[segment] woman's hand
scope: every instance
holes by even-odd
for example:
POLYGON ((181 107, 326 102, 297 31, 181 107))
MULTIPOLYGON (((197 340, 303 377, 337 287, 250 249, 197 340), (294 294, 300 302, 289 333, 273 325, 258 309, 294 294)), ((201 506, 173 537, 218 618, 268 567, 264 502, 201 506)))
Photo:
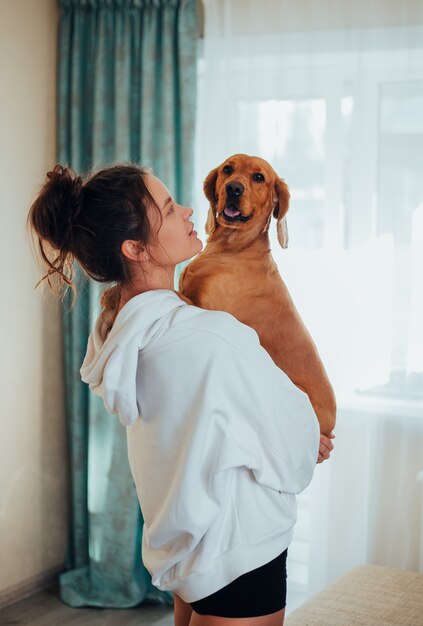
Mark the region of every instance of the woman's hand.
POLYGON ((317 463, 321 463, 325 460, 329 459, 331 451, 335 448, 331 440, 336 436, 332 432, 328 436, 321 434, 320 437, 320 443, 317 463))

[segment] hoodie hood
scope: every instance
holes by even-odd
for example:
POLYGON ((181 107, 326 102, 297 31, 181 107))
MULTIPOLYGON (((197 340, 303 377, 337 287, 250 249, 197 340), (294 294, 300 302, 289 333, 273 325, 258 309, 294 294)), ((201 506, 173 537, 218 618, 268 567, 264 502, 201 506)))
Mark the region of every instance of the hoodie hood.
POLYGON ((86 355, 80 371, 82 379, 95 394, 103 398, 106 409, 111 413, 118 413, 122 424, 129 425, 135 422, 140 414, 136 396, 136 380, 139 352, 147 347, 153 338, 168 328, 175 310, 188 305, 179 298, 175 292, 168 290, 152 290, 133 297, 121 310, 117 316, 111 330, 107 312, 102 312, 97 319, 93 330, 89 337, 86 355))

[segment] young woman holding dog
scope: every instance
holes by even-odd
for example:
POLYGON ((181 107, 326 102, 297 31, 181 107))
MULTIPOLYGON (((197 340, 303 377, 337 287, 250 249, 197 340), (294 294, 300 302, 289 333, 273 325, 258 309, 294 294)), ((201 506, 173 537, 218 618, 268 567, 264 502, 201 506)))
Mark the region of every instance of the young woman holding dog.
POLYGON ((50 286, 57 277, 60 287, 73 287, 72 269, 74 260, 94 280, 115 285, 91 334, 81 374, 93 392, 103 397, 107 411, 118 413, 127 430, 128 456, 144 519, 142 557, 156 587, 174 592, 175 626, 282 626, 284 619, 286 591, 286 555, 296 517, 295 495, 309 485, 316 462, 328 458, 333 445, 328 437, 319 436, 317 420, 308 399, 271 360, 254 331, 225 312, 203 310, 188 304, 173 290, 175 265, 196 255, 203 247, 191 223, 192 209, 176 204, 165 186, 148 171, 132 165, 114 166, 83 180, 71 170, 57 164, 29 211, 29 224, 37 238, 50 286))

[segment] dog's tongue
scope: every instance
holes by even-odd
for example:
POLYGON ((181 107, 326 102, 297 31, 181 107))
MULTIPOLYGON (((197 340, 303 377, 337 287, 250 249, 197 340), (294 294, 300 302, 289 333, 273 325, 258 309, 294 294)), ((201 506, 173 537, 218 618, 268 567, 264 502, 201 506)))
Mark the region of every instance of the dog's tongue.
POLYGON ((230 217, 235 217, 239 215, 240 215, 240 210, 233 206, 229 205, 224 208, 224 213, 230 217))

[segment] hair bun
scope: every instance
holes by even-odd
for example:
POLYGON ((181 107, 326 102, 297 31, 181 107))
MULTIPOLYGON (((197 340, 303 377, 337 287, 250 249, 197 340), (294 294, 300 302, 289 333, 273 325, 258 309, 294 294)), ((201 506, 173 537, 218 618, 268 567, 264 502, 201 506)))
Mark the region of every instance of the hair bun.
POLYGON ((53 246, 62 250, 67 250, 71 251, 72 245, 72 228, 76 220, 81 209, 81 192, 83 184, 82 178, 69 168, 57 164, 53 169, 47 173, 48 181, 43 191, 44 198, 45 202, 46 218, 44 225, 47 229, 44 235, 46 239, 50 241, 53 246))

